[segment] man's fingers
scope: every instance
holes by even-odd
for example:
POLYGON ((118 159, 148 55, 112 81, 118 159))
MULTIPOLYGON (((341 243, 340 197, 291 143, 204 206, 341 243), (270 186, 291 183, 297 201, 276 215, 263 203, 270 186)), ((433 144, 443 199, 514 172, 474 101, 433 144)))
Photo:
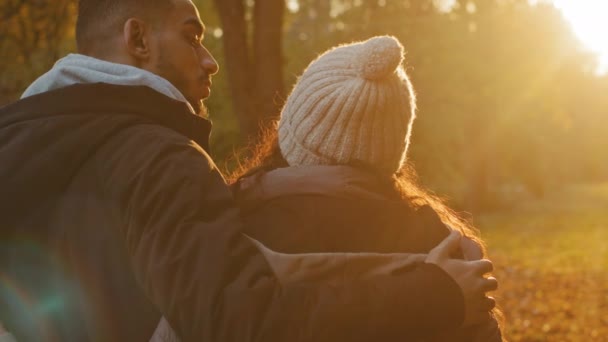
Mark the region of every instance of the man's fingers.
POLYGON ((493 309, 496 305, 496 302, 494 298, 489 296, 487 296, 483 298, 482 310, 489 311, 493 309))
POLYGON ((460 240, 462 236, 460 232, 453 229, 448 237, 447 237, 432 250, 430 251, 429 256, 434 260, 442 258, 447 258, 452 252, 457 251, 460 247, 460 240))
POLYGON ((498 281, 493 277, 489 277, 485 279, 484 278, 482 287, 484 291, 484 292, 488 292, 497 290, 498 288, 498 281))
POLYGON ((493 271, 493 265, 491 261, 487 259, 481 259, 483 260, 472 261, 475 265, 476 274, 483 275, 489 273, 493 271))
POLYGON ((475 260, 479 260, 483 258, 483 251, 480 245, 475 241, 469 237, 464 236, 460 241, 461 247, 465 260, 471 261, 475 260))

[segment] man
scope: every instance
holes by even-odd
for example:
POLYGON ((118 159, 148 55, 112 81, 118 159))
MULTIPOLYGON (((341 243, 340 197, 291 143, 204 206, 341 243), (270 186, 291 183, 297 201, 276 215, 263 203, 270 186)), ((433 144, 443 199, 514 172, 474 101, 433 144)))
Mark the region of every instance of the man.
POLYGON ((194 113, 204 112, 203 100, 210 95, 211 78, 218 70, 217 63, 202 44, 204 27, 191 0, 80 0, 77 30, 78 55, 69 55, 27 89, 22 100, 0 109, 0 187, 4 190, 0 213, 2 225, 0 240, 0 320, 22 341, 62 340, 69 341, 146 341, 151 337, 163 314, 184 341, 297 341, 374 340, 378 337, 408 339, 431 327, 438 331, 484 320, 494 301, 484 293, 495 288, 495 279, 482 277, 491 270, 491 262, 452 260, 448 255, 459 247, 459 235, 455 233, 427 256, 425 263, 415 269, 399 270, 406 255, 280 255, 243 236, 238 213, 223 179, 207 153, 210 123, 194 113), (324 273, 307 270, 306 265, 323 265, 335 271, 324 273))

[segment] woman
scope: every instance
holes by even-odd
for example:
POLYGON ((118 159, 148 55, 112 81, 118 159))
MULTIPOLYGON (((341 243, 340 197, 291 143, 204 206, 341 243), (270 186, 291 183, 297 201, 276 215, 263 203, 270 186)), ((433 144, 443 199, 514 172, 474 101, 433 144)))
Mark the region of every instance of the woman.
MULTIPOLYGON (((235 194, 249 227, 248 233, 272 249, 283 253, 335 252, 426 253, 449 234, 448 226, 461 231, 469 239, 464 239, 463 256, 468 259, 478 259, 484 256, 483 244, 471 227, 438 199, 416 185, 413 170, 405 164, 416 108, 416 101, 413 88, 403 68, 403 47, 395 38, 383 36, 363 42, 340 46, 325 53, 311 63, 302 75, 283 108, 278 128, 268 130, 265 140, 255 148, 253 157, 233 176, 235 194)), ((463 340, 502 341, 498 321, 494 318, 485 325, 450 333, 437 339, 449 341, 463 340)), ((418 338, 430 339, 433 334, 429 333, 418 338)))
MULTIPOLYGON (((275 251, 286 253, 333 252, 426 253, 447 236, 451 229, 457 229, 470 239, 463 239, 462 258, 479 259, 484 255, 483 244, 468 224, 436 198, 416 185, 411 168, 405 163, 416 108, 413 88, 403 68, 403 46, 394 38, 385 36, 334 48, 313 61, 302 75, 283 108, 278 128, 268 130, 265 140, 254 149, 253 157, 232 176, 234 193, 248 228, 249 235, 275 251)), ((411 336, 407 341, 502 341, 496 309, 487 323, 450 332, 429 331, 423 336, 411 336)), ((159 326, 153 341, 178 341, 164 320, 159 326)), ((416 267, 425 259, 412 257, 411 267, 416 267)), ((382 332, 378 332, 378 340, 383 340, 382 332)))

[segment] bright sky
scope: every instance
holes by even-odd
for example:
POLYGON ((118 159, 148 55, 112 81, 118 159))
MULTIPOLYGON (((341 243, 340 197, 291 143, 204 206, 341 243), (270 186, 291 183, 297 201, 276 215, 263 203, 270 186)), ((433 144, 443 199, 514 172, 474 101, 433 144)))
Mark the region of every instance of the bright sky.
POLYGON ((570 23, 574 31, 584 44, 599 55, 601 64, 600 69, 604 71, 608 70, 608 0, 552 0, 555 5, 562 10, 566 18, 570 23))
MULTIPOLYGON (((546 1, 551 2, 563 12, 564 16, 570 23, 574 32, 584 44, 592 51, 598 54, 600 63, 598 72, 603 73, 608 73, 608 0, 529 0, 531 4, 540 1, 546 1)), ((442 9, 448 11, 452 8, 456 1, 454 0, 434 0, 435 4, 442 9)))
MULTIPOLYGON (((546 1, 553 2, 563 13, 565 17, 570 23, 574 31, 581 41, 592 51, 598 54, 600 61, 599 71, 603 73, 608 72, 608 0, 529 0, 531 4, 540 1, 546 1)), ((448 11, 454 6, 456 0, 433 0, 438 7, 443 10, 448 11)), ((288 8, 294 12, 298 10, 298 0, 288 0, 288 8)))

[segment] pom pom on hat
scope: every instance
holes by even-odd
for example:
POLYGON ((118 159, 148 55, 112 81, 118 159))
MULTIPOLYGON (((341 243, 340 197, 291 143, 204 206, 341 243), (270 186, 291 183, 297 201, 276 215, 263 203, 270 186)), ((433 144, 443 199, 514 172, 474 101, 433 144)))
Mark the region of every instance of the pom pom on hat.
POLYGON ((355 58, 359 66, 362 77, 371 80, 377 80, 386 77, 397 70, 398 67, 402 64, 404 56, 404 51, 403 47, 397 39, 391 36, 375 37, 363 43, 360 47, 361 50, 355 58))
POLYGON ((282 110, 278 131, 280 151, 290 165, 366 165, 384 174, 391 174, 400 169, 405 159, 415 113, 415 95, 410 82, 402 66, 404 55, 404 48, 396 38, 389 36, 378 36, 365 41, 338 46, 325 52, 310 64, 299 79, 282 110))

